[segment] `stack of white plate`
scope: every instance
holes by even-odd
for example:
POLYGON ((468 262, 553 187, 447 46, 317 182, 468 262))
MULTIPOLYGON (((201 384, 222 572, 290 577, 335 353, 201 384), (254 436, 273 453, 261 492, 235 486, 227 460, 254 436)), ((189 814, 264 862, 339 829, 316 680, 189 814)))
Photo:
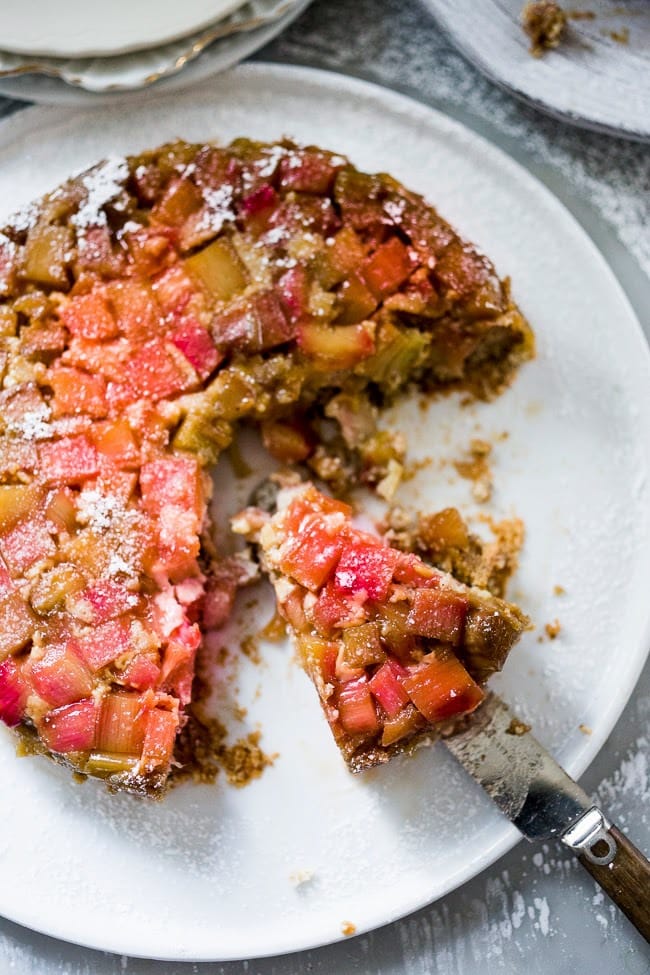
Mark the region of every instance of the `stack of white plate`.
POLYGON ((109 100, 152 85, 161 90, 179 89, 228 68, 265 44, 296 18, 311 0, 183 0, 182 4, 152 0, 116 0, 103 4, 78 0, 21 0, 21 4, 9 4, 3 12, 0 36, 0 95, 49 103, 109 100))

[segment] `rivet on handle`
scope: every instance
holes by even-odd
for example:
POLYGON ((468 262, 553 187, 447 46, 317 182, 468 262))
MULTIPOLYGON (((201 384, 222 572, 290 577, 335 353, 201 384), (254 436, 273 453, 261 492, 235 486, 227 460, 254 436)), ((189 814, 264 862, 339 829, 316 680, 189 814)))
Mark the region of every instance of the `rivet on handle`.
POLYGON ((617 850, 616 842, 609 832, 611 825, 600 810, 593 806, 571 826, 561 837, 563 843, 573 850, 577 854, 582 855, 591 862, 597 865, 606 866, 614 860, 617 850))

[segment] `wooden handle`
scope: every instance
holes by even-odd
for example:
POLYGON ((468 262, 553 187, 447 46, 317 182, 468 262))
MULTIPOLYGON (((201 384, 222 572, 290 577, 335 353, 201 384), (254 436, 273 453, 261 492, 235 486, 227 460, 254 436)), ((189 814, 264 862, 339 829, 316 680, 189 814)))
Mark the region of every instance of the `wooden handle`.
POLYGON ((599 864, 590 859, 589 853, 598 854, 598 841, 591 849, 580 854, 578 858, 583 866, 616 904, 648 942, 650 942, 650 862, 615 826, 611 826, 607 831, 616 845, 616 851, 613 859, 607 865, 599 864))

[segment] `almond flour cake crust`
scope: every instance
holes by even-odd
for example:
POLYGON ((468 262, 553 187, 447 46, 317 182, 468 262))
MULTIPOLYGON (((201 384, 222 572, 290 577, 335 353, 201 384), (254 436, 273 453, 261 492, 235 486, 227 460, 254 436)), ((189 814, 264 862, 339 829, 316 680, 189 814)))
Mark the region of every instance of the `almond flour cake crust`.
POLYGON ((403 445, 374 426, 379 410, 411 385, 430 390, 460 387, 484 399, 499 393, 533 351, 532 333, 488 259, 461 238, 430 206, 387 175, 364 175, 339 155, 286 142, 266 146, 241 139, 224 148, 178 142, 135 157, 109 160, 71 180, 15 217, 0 234, 0 715, 5 724, 28 731, 38 747, 81 773, 105 778, 110 787, 146 794, 160 793, 168 776, 192 687, 195 656, 205 627, 219 627, 229 615, 234 592, 256 571, 245 559, 220 560, 210 537, 207 508, 212 485, 207 473, 243 421, 258 425, 268 451, 283 464, 303 463, 335 492, 361 482, 389 494, 400 480, 403 445))

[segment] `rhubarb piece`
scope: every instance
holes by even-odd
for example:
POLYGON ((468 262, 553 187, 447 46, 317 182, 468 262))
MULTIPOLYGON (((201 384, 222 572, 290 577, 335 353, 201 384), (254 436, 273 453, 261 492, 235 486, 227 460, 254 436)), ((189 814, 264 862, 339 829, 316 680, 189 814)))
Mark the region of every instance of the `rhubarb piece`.
MULTIPOLYGON (((175 744, 191 694, 201 626, 222 627, 229 618, 236 590, 254 575, 238 557, 220 561, 209 538, 209 468, 246 423, 259 427, 267 451, 282 464, 305 463, 337 493, 362 483, 388 494, 400 478, 404 451, 393 436, 375 428, 380 409, 413 384, 430 391, 457 388, 486 399, 499 392, 533 351, 532 333, 488 259, 457 234, 423 199, 388 176, 361 174, 343 157, 319 148, 238 140, 226 148, 177 142, 134 157, 101 164, 72 179, 4 228, 0 241, 0 718, 78 772, 105 778, 110 788, 156 794, 183 753, 175 744)), ((505 660, 521 621, 514 611, 456 585, 416 557, 397 553, 380 539, 352 530, 348 506, 312 489, 287 508, 273 573, 289 585, 281 594, 281 611, 299 636, 303 660, 319 687, 333 734, 354 768, 380 761, 438 726, 448 698, 469 710, 479 685, 505 660)), ((430 522, 431 547, 455 544, 462 534, 452 515, 430 522)))
POLYGON ((316 686, 322 706, 342 755, 353 772, 388 761, 392 755, 424 739, 451 732, 459 720, 473 711, 484 699, 483 682, 500 667, 528 621, 518 609, 482 590, 466 587, 445 573, 425 564, 415 555, 405 556, 355 526, 347 510, 328 510, 333 502, 310 485, 287 482, 277 495, 277 512, 271 516, 256 508, 247 509, 233 520, 233 529, 256 543, 262 563, 274 585, 279 610, 289 625, 302 665, 316 686), (487 618, 498 620, 498 636, 493 655, 489 635, 484 631, 480 654, 466 643, 466 632, 475 640, 487 618), (322 556, 314 573, 317 550, 322 556), (323 637, 314 636, 314 627, 323 637))

